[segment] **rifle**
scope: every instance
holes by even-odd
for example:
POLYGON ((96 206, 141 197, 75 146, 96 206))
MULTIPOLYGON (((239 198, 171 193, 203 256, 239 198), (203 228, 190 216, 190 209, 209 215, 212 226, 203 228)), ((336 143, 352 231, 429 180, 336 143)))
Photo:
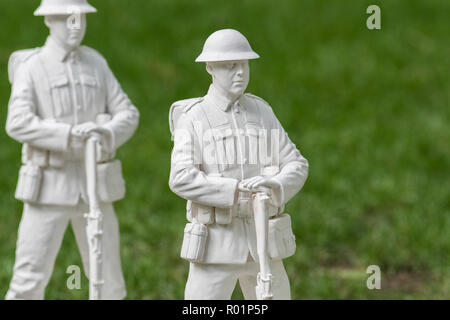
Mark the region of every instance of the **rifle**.
POLYGON ((100 208, 97 192, 97 145, 101 139, 95 134, 91 134, 86 143, 86 151, 85 158, 87 185, 87 189, 89 204, 89 212, 84 215, 87 220, 87 232, 89 251, 89 278, 90 282, 89 289, 89 300, 101 300, 101 290, 104 282, 102 278, 102 250, 103 214, 100 208))
POLYGON ((272 283, 273 285, 269 261, 268 246, 268 221, 269 217, 268 208, 268 202, 270 198, 268 194, 268 190, 265 188, 259 188, 256 190, 250 190, 246 188, 239 187, 239 191, 246 191, 252 193, 253 212, 256 232, 257 250, 259 259, 260 271, 257 275, 256 296, 258 300, 273 300, 272 283))

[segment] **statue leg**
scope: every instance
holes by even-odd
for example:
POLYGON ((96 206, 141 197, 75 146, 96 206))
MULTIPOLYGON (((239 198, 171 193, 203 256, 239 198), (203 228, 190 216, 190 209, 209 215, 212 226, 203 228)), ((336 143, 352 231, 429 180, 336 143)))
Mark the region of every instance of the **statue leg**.
POLYGON ((64 233, 68 224, 71 207, 55 206, 25 204, 19 228, 16 250, 16 257, 13 274, 9 289, 6 295, 6 299, 13 299, 40 300, 44 298, 44 292, 52 273, 55 260, 63 239, 64 233))
POLYGON ((190 263, 190 267, 188 279, 185 290, 185 300, 230 300, 238 278, 239 268, 242 268, 242 265, 224 264, 212 264, 190 263))

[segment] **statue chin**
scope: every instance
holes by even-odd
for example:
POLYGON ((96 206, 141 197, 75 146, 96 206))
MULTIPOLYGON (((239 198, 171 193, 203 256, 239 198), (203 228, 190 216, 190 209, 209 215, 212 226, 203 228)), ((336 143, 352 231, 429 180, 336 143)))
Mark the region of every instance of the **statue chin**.
POLYGON ((77 39, 70 39, 66 41, 66 44, 69 48, 74 49, 80 46, 81 42, 81 40, 77 39))
POLYGON ((234 87, 229 90, 230 95, 231 95, 238 98, 245 92, 246 87, 240 87, 238 88, 234 87))

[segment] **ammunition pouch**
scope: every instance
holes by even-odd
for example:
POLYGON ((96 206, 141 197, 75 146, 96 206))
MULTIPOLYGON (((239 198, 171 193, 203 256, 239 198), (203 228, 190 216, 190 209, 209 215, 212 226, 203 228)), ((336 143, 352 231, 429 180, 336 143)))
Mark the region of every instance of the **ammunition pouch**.
MULTIPOLYGON (((31 146, 25 143, 22 150, 22 164, 30 163, 36 166, 43 168, 49 167, 58 168, 63 168, 66 162, 80 161, 80 162, 84 161, 84 147, 79 150, 71 150, 60 152, 50 151, 37 148, 31 146)), ((101 145, 97 145, 97 162, 101 163, 106 162, 113 160, 115 156, 115 152, 105 152, 101 145)))
POLYGON ((42 183, 42 169, 38 166, 30 164, 26 164, 21 167, 19 173, 19 177, 17 187, 16 186, 15 198, 22 201, 27 202, 36 202, 38 199, 42 183))
POLYGON ((206 226, 202 224, 196 223, 187 223, 184 230, 184 235, 182 247, 180 257, 191 262, 202 262, 207 240, 208 230, 206 226))
MULTIPOLYGON (((253 207, 252 202, 251 193, 247 192, 240 192, 239 194, 238 201, 237 205, 232 209, 233 217, 243 218, 246 219, 253 218, 253 207)), ((273 205, 270 202, 267 204, 268 208, 269 217, 274 217, 280 213, 280 208, 273 205)))
POLYGON ((209 206, 201 204, 188 200, 186 209, 187 215, 187 220, 190 222, 196 221, 198 223, 202 224, 207 225, 215 223, 222 224, 227 224, 231 223, 233 212, 233 208, 222 208, 209 206))
MULTIPOLYGON (((209 206, 201 204, 188 200, 186 208, 187 218, 189 222, 195 221, 202 224, 207 225, 215 223, 225 225, 231 223, 233 217, 248 219, 253 218, 253 211, 251 194, 247 192, 240 192, 238 199, 237 204, 230 208, 222 208, 209 206)), ((268 205, 269 217, 274 217, 278 215, 281 209, 269 203, 268 205)))
MULTIPOLYGON (((122 168, 120 160, 114 160, 102 163, 98 163, 97 168, 97 193, 100 201, 106 203, 111 203, 123 199, 125 195, 125 182, 122 175, 122 168)), ((50 170, 55 174, 61 169, 52 170, 52 166, 41 167, 31 162, 23 164, 20 170, 15 194, 15 198, 24 202, 37 202, 39 198, 43 184, 47 188, 49 187, 48 182, 43 181, 43 177, 46 170, 50 170)))
POLYGON ((280 260, 291 256, 295 253, 296 249, 296 243, 295 236, 292 231, 291 220, 290 216, 287 214, 283 214, 269 220, 268 233, 268 249, 270 258, 274 260, 280 260))

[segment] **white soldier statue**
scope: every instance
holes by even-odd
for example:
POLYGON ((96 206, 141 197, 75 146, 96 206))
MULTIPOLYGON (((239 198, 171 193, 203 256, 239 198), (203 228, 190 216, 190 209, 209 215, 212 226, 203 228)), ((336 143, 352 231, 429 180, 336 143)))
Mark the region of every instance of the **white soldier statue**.
POLYGON ((189 223, 185 226, 181 257, 191 262, 185 292, 185 299, 230 299, 238 280, 245 299, 290 299, 290 285, 282 260, 295 253, 295 238, 292 231, 290 216, 284 212, 284 206, 304 185, 308 172, 308 163, 289 138, 267 102, 256 96, 245 92, 249 81, 249 60, 258 58, 245 37, 236 30, 224 29, 213 33, 206 41, 202 52, 195 62, 206 62, 206 70, 212 77, 212 83, 204 97, 179 101, 173 104, 170 111, 170 125, 174 141, 169 186, 174 193, 187 200, 187 218, 189 223))
POLYGON ((12 89, 6 127, 9 136, 23 144, 22 161, 15 197, 25 203, 19 228, 14 269, 6 299, 43 299, 66 228, 71 223, 81 255, 85 272, 89 274, 90 265, 89 242, 86 229, 89 198, 86 185, 85 146, 90 138, 94 136, 98 139, 96 156, 93 160, 96 172, 98 203, 102 216, 103 233, 99 230, 95 236, 101 236, 102 262, 100 271, 102 275, 99 297, 103 299, 124 299, 126 292, 120 257, 118 224, 112 203, 124 198, 125 188, 120 161, 115 158, 115 151, 133 135, 138 125, 139 113, 124 92, 102 56, 96 51, 86 46, 80 46, 86 32, 86 14, 97 12, 86 0, 42 0, 40 7, 35 12, 35 16, 44 16, 49 35, 43 47, 15 52, 10 58, 9 73, 12 89))

